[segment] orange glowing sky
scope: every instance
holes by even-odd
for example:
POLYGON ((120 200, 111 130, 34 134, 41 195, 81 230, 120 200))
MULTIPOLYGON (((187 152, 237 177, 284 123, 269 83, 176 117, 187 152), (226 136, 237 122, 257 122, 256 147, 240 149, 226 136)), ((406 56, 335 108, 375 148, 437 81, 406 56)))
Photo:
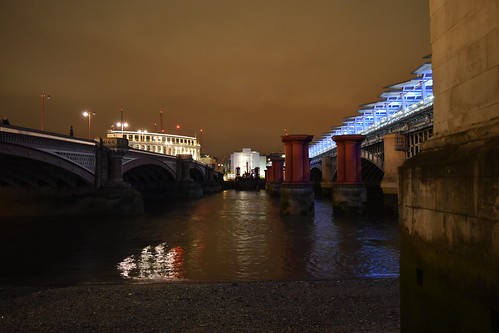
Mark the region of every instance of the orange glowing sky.
POLYGON ((162 109, 165 131, 174 133, 176 124, 180 124, 182 134, 193 135, 203 128, 203 151, 224 160, 233 152, 246 147, 265 153, 282 150, 281 136, 284 132, 312 134, 317 137, 342 123, 343 118, 354 115, 359 105, 377 100, 384 86, 411 79, 410 73, 424 62, 423 57, 430 54, 428 0, 181 0, 109 0, 103 1, 1 0, 0 8, 0 117, 7 117, 13 125, 40 128, 41 92, 52 95, 45 108, 45 130, 67 134, 72 124, 76 136, 87 137, 87 121, 81 115, 83 110, 96 112, 92 122, 93 136, 104 136, 111 124, 119 120, 121 108, 132 129, 153 130, 162 109))

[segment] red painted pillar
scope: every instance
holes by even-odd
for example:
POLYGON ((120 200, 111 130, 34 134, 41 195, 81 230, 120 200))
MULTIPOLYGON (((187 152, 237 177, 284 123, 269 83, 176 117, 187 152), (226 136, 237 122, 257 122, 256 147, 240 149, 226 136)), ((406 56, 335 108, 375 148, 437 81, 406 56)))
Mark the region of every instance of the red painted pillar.
POLYGON ((273 167, 271 166, 267 166, 267 169, 265 171, 266 179, 266 183, 271 184, 269 183, 273 183, 273 167))
POLYGON ((281 214, 286 215, 312 215, 314 212, 314 195, 312 185, 310 181, 308 146, 314 136, 309 135, 299 134, 297 135, 286 135, 281 137, 282 141, 285 145, 285 164, 286 166, 284 182, 280 189, 281 214))
POLYGON ((292 141, 287 142, 287 143, 282 139, 285 144, 285 163, 286 169, 284 175, 284 182, 290 183, 293 179, 293 166, 292 164, 293 156, 292 141))
POLYGON ((267 179, 265 187, 267 191, 271 193, 276 195, 279 193, 281 184, 283 183, 283 176, 284 174, 283 169, 284 165, 283 164, 284 160, 282 153, 273 153, 269 155, 270 162, 271 160, 272 165, 267 167, 267 179))
POLYGON ((286 153, 285 158, 286 170, 284 183, 306 183, 310 182, 309 158, 308 155, 308 146, 314 136, 298 134, 300 135, 288 135, 282 136, 282 141, 285 145, 285 151, 286 153))
MULTIPOLYGON (((343 160, 341 160, 341 163, 339 158, 337 158, 337 183, 341 183, 345 182, 345 170, 346 166, 343 160)), ((335 138, 337 137, 333 137, 333 140, 335 140, 337 145, 337 156, 345 156, 345 142, 340 140, 336 141, 335 138)))
POLYGON ((349 135, 333 136, 332 139, 337 143, 337 179, 333 186, 332 196, 333 200, 333 210, 339 213, 344 212, 364 212, 366 208, 367 194, 366 188, 362 181, 361 158, 361 144, 366 136, 353 134, 355 135, 349 135))
POLYGON ((284 159, 280 153, 279 154, 271 156, 272 165, 273 179, 274 183, 279 184, 283 183, 284 177, 284 159))
POLYGON ((337 183, 348 184, 355 184, 362 183, 361 168, 361 143, 366 137, 362 135, 343 135, 339 136, 332 136, 337 145, 337 183))

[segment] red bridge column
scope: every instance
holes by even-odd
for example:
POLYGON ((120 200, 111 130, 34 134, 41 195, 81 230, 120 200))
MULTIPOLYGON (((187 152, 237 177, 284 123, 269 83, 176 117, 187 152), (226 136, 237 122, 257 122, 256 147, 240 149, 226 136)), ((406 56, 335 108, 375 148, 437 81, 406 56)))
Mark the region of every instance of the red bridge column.
POLYGON ((361 161, 361 143, 366 138, 362 135, 342 135, 331 137, 337 143, 337 179, 333 188, 333 208, 340 212, 365 212, 367 197, 365 184, 362 182, 361 161))
POLYGON ((314 213, 314 196, 313 189, 310 178, 308 146, 314 136, 310 135, 298 134, 296 135, 288 135, 282 136, 282 141, 285 145, 285 163, 286 167, 284 181, 281 187, 280 193, 281 199, 281 214, 286 215, 310 215, 314 213))
POLYGON ((266 190, 272 194, 279 194, 280 188, 283 181, 283 177, 284 173, 283 169, 284 167, 284 159, 282 153, 273 153, 269 155, 272 165, 267 167, 267 176, 266 187, 265 185, 266 190))

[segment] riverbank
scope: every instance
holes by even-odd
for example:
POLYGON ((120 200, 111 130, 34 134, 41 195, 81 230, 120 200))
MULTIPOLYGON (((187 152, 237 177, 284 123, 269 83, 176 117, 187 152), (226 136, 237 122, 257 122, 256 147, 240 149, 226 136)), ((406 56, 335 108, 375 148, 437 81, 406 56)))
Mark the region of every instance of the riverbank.
POLYGON ((0 286, 0 332, 202 332, 396 332, 400 332, 399 280, 381 279, 246 282, 228 283, 182 283, 87 285, 48 288, 0 286))

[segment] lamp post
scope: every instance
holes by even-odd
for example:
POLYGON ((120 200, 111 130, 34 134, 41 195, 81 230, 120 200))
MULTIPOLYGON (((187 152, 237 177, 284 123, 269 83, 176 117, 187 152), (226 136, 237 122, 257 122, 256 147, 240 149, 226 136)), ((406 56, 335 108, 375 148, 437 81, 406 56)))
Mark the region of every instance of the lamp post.
POLYGON ((83 114, 84 117, 88 117, 88 139, 91 139, 91 117, 97 115, 95 114, 97 113, 93 112, 84 111, 83 114))
POLYGON ((47 100, 50 100, 50 95, 49 95, 44 92, 42 92, 41 97, 41 129, 43 132, 44 128, 44 110, 45 98, 47 98, 47 100))
POLYGON ((126 122, 120 121, 122 122, 117 122, 116 125, 118 128, 121 128, 121 133, 123 138, 124 129, 128 127, 128 123, 126 122))
POLYGON ((202 150, 203 133, 203 129, 200 129, 200 146, 201 146, 200 150, 202 150))
POLYGON ((176 125, 177 133, 178 134, 180 135, 180 125, 176 125))
POLYGON ((160 115, 160 127, 161 133, 164 133, 163 124, 163 111, 159 111, 160 115))

